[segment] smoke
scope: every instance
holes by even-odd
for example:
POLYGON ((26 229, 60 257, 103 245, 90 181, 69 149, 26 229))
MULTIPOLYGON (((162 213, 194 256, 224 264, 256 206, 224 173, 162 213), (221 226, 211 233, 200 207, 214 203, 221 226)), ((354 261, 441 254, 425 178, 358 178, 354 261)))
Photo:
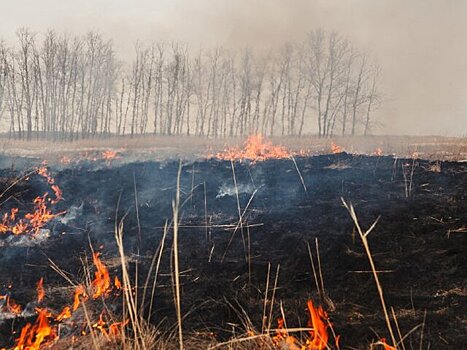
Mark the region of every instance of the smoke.
POLYGON ((263 48, 278 46, 288 41, 301 40, 309 30, 320 28, 330 31, 336 31, 346 36, 363 51, 370 51, 383 68, 381 89, 384 94, 384 100, 376 114, 381 125, 378 132, 387 134, 442 135, 464 136, 467 129, 467 24, 464 17, 467 9, 467 2, 460 0, 312 0, 158 0, 142 0, 129 2, 121 0, 98 0, 82 2, 54 0, 45 0, 33 2, 24 0, 14 1, 0 0, 1 12, 0 31, 6 40, 14 38, 16 29, 25 26, 39 32, 52 28, 79 34, 94 29, 113 39, 121 57, 125 59, 131 59, 134 41, 139 40, 145 43, 156 41, 183 41, 195 47, 200 46, 248 47, 263 48))

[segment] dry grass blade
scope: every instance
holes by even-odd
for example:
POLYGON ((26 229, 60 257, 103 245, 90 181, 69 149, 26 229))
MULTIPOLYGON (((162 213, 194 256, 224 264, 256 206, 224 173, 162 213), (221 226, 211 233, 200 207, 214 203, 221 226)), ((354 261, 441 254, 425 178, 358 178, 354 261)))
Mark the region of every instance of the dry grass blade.
POLYGON ((178 239, 178 226, 180 202, 180 179, 181 175, 182 165, 181 160, 180 162, 177 177, 177 184, 175 201, 173 203, 173 248, 174 270, 175 292, 175 301, 178 324, 178 330, 179 346, 180 350, 184 350, 183 341, 182 321, 181 308, 180 278, 179 260, 178 239))
POLYGON ((347 204, 343 198, 340 198, 344 206, 348 211, 356 227, 361 239, 365 249, 373 274, 377 288, 380 300, 383 310, 388 330, 389 334, 390 333, 392 344, 396 345, 396 341, 392 327, 389 314, 386 305, 384 297, 383 289, 379 279, 377 271, 371 252, 367 238, 369 234, 375 227, 379 219, 378 217, 368 230, 363 231, 360 225, 356 214, 354 208, 351 204, 347 204))

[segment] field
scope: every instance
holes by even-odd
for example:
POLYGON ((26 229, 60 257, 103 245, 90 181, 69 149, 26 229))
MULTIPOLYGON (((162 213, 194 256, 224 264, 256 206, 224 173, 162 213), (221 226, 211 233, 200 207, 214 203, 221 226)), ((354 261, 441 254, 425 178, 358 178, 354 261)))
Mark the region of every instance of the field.
MULTIPOLYGON (((182 338, 185 349, 302 349, 372 349, 462 349, 467 347, 467 205, 467 143, 466 139, 423 137, 374 137, 349 139, 279 138, 271 140, 286 156, 272 154, 270 159, 235 159, 245 140, 209 140, 198 138, 143 137, 71 142, 67 143, 25 142, 2 139, 0 166, 3 231, 0 236, 0 349, 80 349, 85 348, 178 349, 182 338), (58 317, 69 306, 67 317, 58 317), (361 237, 376 222, 370 234, 361 237)), ((271 146, 266 144, 255 155, 259 156, 271 146)))

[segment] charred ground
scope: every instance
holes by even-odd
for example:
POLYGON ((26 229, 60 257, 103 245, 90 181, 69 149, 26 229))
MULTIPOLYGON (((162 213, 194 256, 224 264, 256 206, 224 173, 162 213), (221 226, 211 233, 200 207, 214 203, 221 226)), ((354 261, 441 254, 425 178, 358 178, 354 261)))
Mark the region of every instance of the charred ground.
MULTIPOLYGON (((184 326, 187 332, 212 331, 219 340, 232 336, 232 329, 242 333, 242 308, 255 326, 260 329, 267 272, 270 263, 272 278, 280 264, 276 302, 282 301, 289 325, 304 325, 306 321, 306 300, 310 298, 326 305, 337 333, 341 335, 341 348, 366 349, 371 342, 387 335, 381 307, 365 253, 341 198, 354 205, 363 227, 369 227, 377 217, 382 216, 370 237, 371 248, 382 281, 387 304, 394 307, 403 333, 423 323, 424 344, 430 343, 433 349, 462 349, 467 342, 465 331, 467 327, 467 207, 466 202, 467 164, 381 157, 342 154, 296 158, 296 165, 290 159, 248 163, 208 160, 184 163, 181 172, 180 258, 182 290, 182 310, 186 315, 184 326), (314 247, 316 237, 319 243, 322 270, 328 301, 320 300, 317 294, 306 243, 314 247), (412 192, 406 197, 407 174, 413 167, 412 192), (239 211, 243 221, 239 226, 239 211)), ((66 281, 49 267, 49 259, 69 273, 73 280, 83 276, 82 257, 90 255, 89 243, 102 252, 110 267, 118 274, 118 264, 111 264, 117 252, 114 241, 114 224, 123 219, 126 249, 131 272, 137 263, 141 282, 145 278, 152 258, 160 243, 165 223, 172 221, 172 202, 175 196, 179 161, 147 162, 116 165, 85 163, 74 166, 51 166, 51 172, 62 189, 65 200, 57 204, 57 211, 67 210, 66 220, 55 219, 48 227, 52 233, 46 241, 24 244, 6 235, 0 236, 0 275, 4 290, 12 294, 17 302, 24 305, 34 299, 36 281, 43 275, 47 286, 47 306, 59 309, 67 297, 66 281)), ((170 259, 171 235, 169 230, 162 260, 152 320, 168 330, 176 322, 173 303, 170 259)), ((18 182, 4 194, 3 210, 7 211, 12 204, 26 203, 44 191, 42 182, 33 177, 18 182)), ((10 346, 16 337, 11 331, 25 321, 8 319, 0 323, 0 346, 10 346)), ((0 172, 3 192, 24 171, 5 169, 0 172)), ((407 342, 419 343, 421 326, 409 336, 407 342)), ((279 307, 275 306, 274 320, 279 314, 279 307)))

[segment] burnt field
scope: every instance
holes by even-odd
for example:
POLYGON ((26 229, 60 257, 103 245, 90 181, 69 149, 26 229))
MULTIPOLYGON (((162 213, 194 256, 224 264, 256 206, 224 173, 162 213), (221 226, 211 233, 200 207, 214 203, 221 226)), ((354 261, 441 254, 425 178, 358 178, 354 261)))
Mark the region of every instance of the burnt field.
MULTIPOLYGON (((112 275, 124 280, 115 234, 116 229, 123 233, 123 245, 126 265, 141 314, 159 329, 158 336, 171 338, 176 332, 177 320, 174 303, 173 229, 174 201, 179 192, 178 229, 179 274, 183 328, 186 339, 202 339, 204 348, 250 334, 262 334, 277 327, 277 317, 285 317, 288 328, 307 327, 307 299, 326 309, 342 349, 369 349, 371 344, 389 336, 378 293, 365 249, 342 199, 354 206, 361 226, 366 229, 379 219, 368 239, 389 312, 393 308, 406 349, 462 349, 467 347, 467 216, 467 162, 442 162, 340 153, 328 155, 249 162, 233 162, 215 159, 185 162, 173 161, 119 163, 115 161, 85 161, 75 164, 49 164, 48 172, 63 193, 63 199, 53 202, 52 217, 31 233, 13 234, 8 228, 0 237, 0 293, 22 306, 22 312, 15 313, 8 309, 5 298, 0 300, 0 348, 14 348, 22 327, 37 318, 35 307, 40 306, 55 314, 71 303, 75 287, 93 275, 92 250, 97 251, 112 275), (45 298, 38 303, 36 285, 41 277, 44 282, 45 298), (180 169, 180 184, 177 192, 177 177, 180 169)), ((40 164, 40 160, 17 159, 15 166, 1 169, 2 215, 18 207, 18 216, 27 211, 35 198, 50 190, 51 181, 29 169, 40 164)), ((85 317, 97 317, 104 307, 119 321, 124 310, 121 295, 113 292, 104 299, 88 300, 84 316, 82 306, 65 322, 50 318, 49 322, 56 334, 43 348, 65 348, 74 339, 94 332, 86 327, 85 317)), ((329 326, 329 348, 337 348, 329 326)), ((297 339, 306 339, 307 331, 293 333, 297 339)), ((79 348, 87 343, 78 341, 73 346, 79 348)), ((1 164, 10 164, 7 158, 1 164)))

